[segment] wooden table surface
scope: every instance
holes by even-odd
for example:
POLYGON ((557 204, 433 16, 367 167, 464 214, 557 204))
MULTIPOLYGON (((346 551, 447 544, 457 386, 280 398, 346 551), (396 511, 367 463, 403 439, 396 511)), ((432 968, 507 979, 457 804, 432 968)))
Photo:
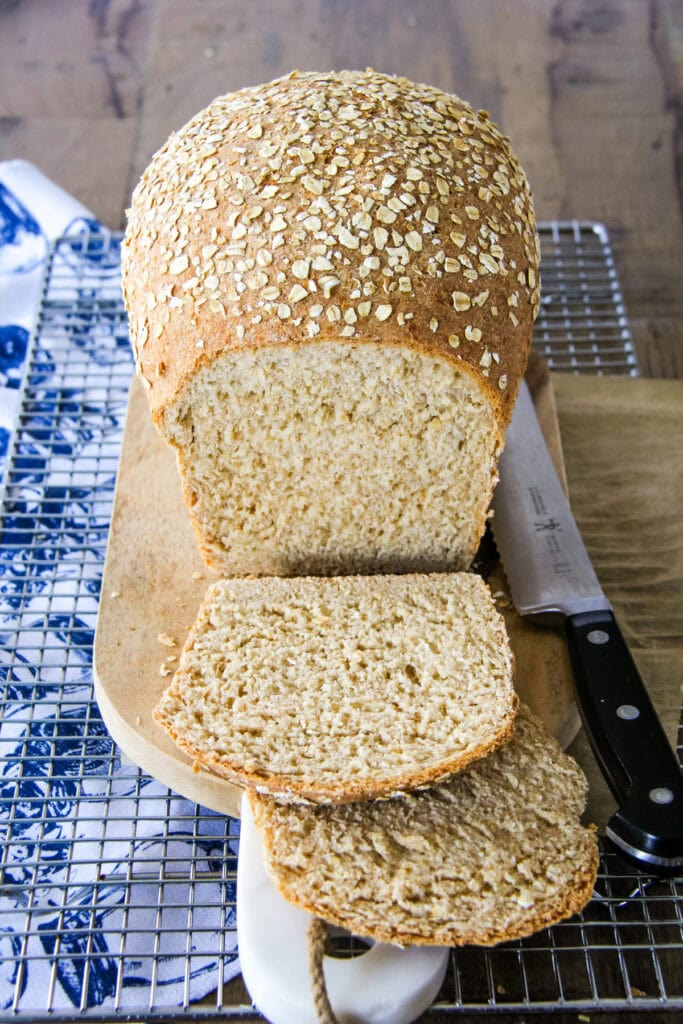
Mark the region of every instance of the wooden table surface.
MULTIPOLYGON (((292 70, 371 67, 435 84, 485 108, 508 133, 533 185, 538 219, 595 219, 608 226, 643 376, 683 379, 683 2, 679 0, 0 0, 0 159, 26 157, 85 204, 110 227, 122 227, 131 190, 153 152, 171 132, 220 93, 273 78, 292 70)), ((575 1012, 552 1019, 576 1022, 575 1012)), ((620 1019, 618 1014, 599 1015, 601 1021, 620 1019)))
POLYGON ((509 134, 532 183, 539 219, 589 218, 604 222, 609 229, 643 376, 683 378, 683 2, 675 0, 280 0, 0 0, 0 158, 27 157, 113 227, 122 227, 130 192, 153 152, 171 132, 220 93, 276 77, 291 70, 371 67, 435 84, 489 110, 509 134))

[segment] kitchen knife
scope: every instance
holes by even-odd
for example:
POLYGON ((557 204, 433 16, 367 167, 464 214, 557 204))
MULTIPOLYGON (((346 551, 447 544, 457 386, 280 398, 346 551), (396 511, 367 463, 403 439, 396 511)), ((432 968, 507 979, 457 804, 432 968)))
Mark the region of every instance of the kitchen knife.
POLYGON ((547 449, 526 383, 522 384, 499 465, 500 479, 494 491, 492 529, 516 608, 521 615, 564 617, 579 709, 590 743, 619 807, 607 823, 607 836, 627 855, 653 872, 669 873, 683 866, 683 776, 591 563, 547 449))

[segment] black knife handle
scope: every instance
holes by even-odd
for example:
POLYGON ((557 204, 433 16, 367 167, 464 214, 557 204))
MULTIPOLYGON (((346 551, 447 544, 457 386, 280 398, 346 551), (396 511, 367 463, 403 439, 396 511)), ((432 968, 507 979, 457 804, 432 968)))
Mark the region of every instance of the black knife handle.
POLYGON ((683 867, 683 778, 680 768, 614 617, 609 611, 576 614, 567 618, 566 631, 580 713, 594 753, 619 806, 607 826, 607 834, 626 853, 653 871, 666 872, 683 867))

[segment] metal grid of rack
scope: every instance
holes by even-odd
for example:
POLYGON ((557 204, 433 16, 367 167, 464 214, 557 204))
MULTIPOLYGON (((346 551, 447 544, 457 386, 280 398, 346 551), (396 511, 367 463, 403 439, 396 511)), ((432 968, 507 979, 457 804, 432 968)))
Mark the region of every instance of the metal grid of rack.
MULTIPOLYGON (((0 687, 3 717, 0 726, 0 1017, 33 1021, 138 1017, 259 1019, 238 976, 234 909, 239 823, 198 807, 165 790, 123 759, 107 734, 92 696, 92 648, 100 583, 132 361, 119 289, 118 236, 94 232, 60 240, 49 259, 39 316, 32 343, 17 428, 5 472, 0 543, 0 687)), ((471 948, 452 952, 449 970, 433 1012, 563 1009, 567 1010, 683 1008, 683 878, 648 883, 605 845, 595 897, 580 916, 526 939, 489 950, 471 948)), ((541 225, 544 300, 533 343, 555 369, 637 375, 637 366, 606 232, 601 225, 574 222, 541 225)))

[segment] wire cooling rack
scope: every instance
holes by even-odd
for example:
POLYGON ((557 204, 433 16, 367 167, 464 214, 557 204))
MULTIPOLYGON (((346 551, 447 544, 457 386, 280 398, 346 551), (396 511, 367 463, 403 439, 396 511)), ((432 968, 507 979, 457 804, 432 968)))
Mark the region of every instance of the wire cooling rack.
MULTIPOLYGON (((0 726, 0 1015, 1 1019, 100 1020, 165 1017, 258 1020, 239 976, 234 925, 239 823, 195 806, 162 788, 125 760, 107 734, 92 696, 92 650, 97 606, 132 360, 119 290, 119 236, 95 231, 60 240, 49 258, 37 327, 34 332, 17 428, 6 466, 0 544, 0 681, 3 717, 0 726)), ((683 878, 650 884, 604 844, 596 896, 581 915, 528 938, 488 950, 470 948, 452 952, 448 974, 432 1013, 609 1009, 648 1010, 683 1007, 683 878)), ((554 369, 636 375, 637 366, 607 235, 600 224, 572 222, 541 225, 544 299, 534 343, 554 369)))

